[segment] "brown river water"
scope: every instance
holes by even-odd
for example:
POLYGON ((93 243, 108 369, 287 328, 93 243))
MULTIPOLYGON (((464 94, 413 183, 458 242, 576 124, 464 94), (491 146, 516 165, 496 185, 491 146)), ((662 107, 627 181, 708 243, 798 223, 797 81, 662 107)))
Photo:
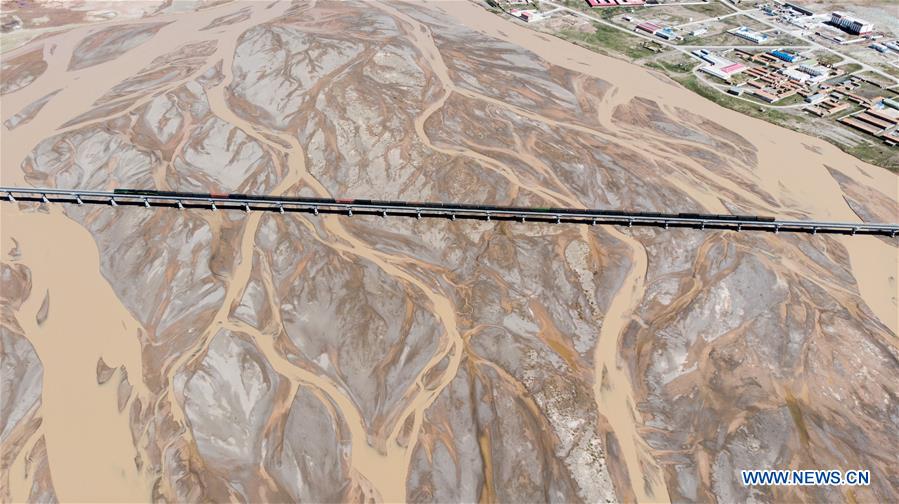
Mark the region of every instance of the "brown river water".
MULTIPOLYGON (((99 357, 112 367, 125 366, 131 376, 140 376, 141 356, 136 334, 141 328, 119 301, 99 271, 97 246, 89 233, 54 207, 47 213, 23 211, 4 203, 1 208, 3 248, 9 251, 13 237, 22 251, 21 261, 33 271, 33 294, 18 312, 18 318, 45 367, 41 432, 46 438, 54 487, 61 501, 81 501, 101 495, 106 502, 148 500, 151 485, 133 463, 139 452, 131 438, 127 414, 118 412, 113 385, 97 385, 95 369, 99 357), (50 293, 51 307, 46 324, 34 323, 45 291, 50 293)), ((614 108, 637 96, 693 111, 739 133, 758 149, 759 164, 755 180, 759 187, 812 218, 858 221, 824 163, 896 200, 897 176, 847 156, 829 144, 721 108, 641 68, 591 52, 494 16, 471 2, 437 2, 429 5, 460 23, 528 49, 553 64, 606 80, 613 88, 603 103, 601 123, 610 124, 614 108), (819 153, 796 146, 803 143, 816 147, 819 153)), ((44 41, 48 70, 26 89, 2 97, 2 121, 55 90, 62 89, 29 123, 2 132, 2 185, 26 185, 19 167, 30 151, 69 119, 91 109, 106 89, 145 68, 148 62, 184 44, 211 36, 220 44, 208 64, 224 58, 224 81, 207 93, 213 113, 287 157, 286 175, 272 193, 282 193, 302 182, 324 196, 328 192, 305 170, 303 146, 292 136, 273 131, 262 133, 230 111, 223 93, 232 78, 230 60, 239 35, 249 27, 280 15, 288 5, 266 9, 262 2, 252 4, 252 18, 198 36, 199 30, 217 17, 238 9, 228 5, 195 13, 157 16, 142 22, 172 21, 151 40, 109 63, 70 72, 65 71, 76 44, 92 27, 78 27, 44 41)), ((227 319, 231 303, 242 295, 250 275, 255 237, 261 216, 253 214, 247 219, 240 245, 240 262, 231 275, 223 304, 196 347, 166 366, 170 385, 175 375, 222 327, 249 333, 276 371, 291 380, 292 386, 310 385, 332 401, 349 426, 352 438, 351 467, 370 487, 371 496, 390 502, 405 501, 405 477, 425 411, 454 377, 460 361, 462 340, 456 327, 456 308, 450 299, 399 266, 415 260, 375 250, 343 227, 341 217, 322 217, 323 228, 332 238, 327 245, 351 256, 367 259, 388 274, 416 286, 427 298, 444 331, 443 343, 419 375, 409 403, 396 416, 395 427, 381 450, 369 445, 364 421, 348 394, 332 381, 292 365, 273 347, 272 340, 250 326, 227 319), (421 378, 446 356, 451 357, 436 387, 424 389, 421 378), (412 440, 404 445, 397 442, 406 419, 413 418, 412 440)), ((638 431, 642 421, 635 407, 631 383, 617 356, 620 337, 642 297, 648 258, 640 242, 615 229, 608 232, 630 249, 631 269, 610 303, 595 350, 595 402, 616 435, 631 482, 648 482, 631 489, 639 502, 669 500, 663 479, 638 431)), ((396 5, 377 6, 415 28, 413 37, 445 90, 415 121, 415 132, 428 147, 447 154, 467 156, 508 179, 515 188, 561 204, 580 206, 573 196, 522 182, 515 172, 472 150, 435 147, 425 132, 424 123, 455 92, 469 96, 477 93, 456 87, 428 31, 396 5)), ((897 267, 896 245, 870 237, 840 238, 847 249, 861 296, 883 323, 897 333, 896 285, 883 272, 897 267)), ((559 127, 604 136, 602 132, 536 115, 482 95, 477 98, 559 127)), ((676 185, 715 212, 723 211, 719 199, 680 182, 676 185)), ((708 176, 764 207, 761 197, 709 172, 708 176)), ((29 484, 13 477, 13 501, 24 501, 29 484)), ((26 448, 13 463, 11 474, 22 474, 26 448)), ((146 394, 139 382, 131 400, 146 394)), ((184 422, 184 412, 173 410, 174 419, 184 422)), ((534 158, 522 160, 539 167, 534 158)))

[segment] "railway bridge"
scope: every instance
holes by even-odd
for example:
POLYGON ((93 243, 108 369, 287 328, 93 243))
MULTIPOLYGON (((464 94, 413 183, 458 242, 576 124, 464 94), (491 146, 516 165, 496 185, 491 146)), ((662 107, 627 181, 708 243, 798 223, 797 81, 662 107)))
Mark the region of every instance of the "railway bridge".
POLYGON ((777 233, 784 232, 813 234, 872 235, 895 237, 899 234, 899 224, 819 221, 815 220, 783 220, 759 216, 634 212, 596 209, 496 206, 447 203, 310 198, 235 194, 210 194, 133 190, 99 191, 47 188, 0 187, 0 197, 7 202, 36 202, 48 204, 99 205, 118 207, 158 207, 180 209, 203 209, 211 211, 234 210, 247 212, 258 211, 285 213, 368 215, 420 218, 495 220, 541 223, 571 223, 596 225, 639 226, 661 228, 688 228, 708 230, 756 231, 777 233))

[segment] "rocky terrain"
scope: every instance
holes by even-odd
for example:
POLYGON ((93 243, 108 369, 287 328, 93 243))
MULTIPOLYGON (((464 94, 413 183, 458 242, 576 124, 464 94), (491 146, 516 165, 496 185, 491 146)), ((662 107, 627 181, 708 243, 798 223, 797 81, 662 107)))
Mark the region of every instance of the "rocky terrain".
MULTIPOLYGON (((869 238, 482 222, 119 208, 3 204, 0 448, 2 501, 342 501, 429 502, 896 501, 899 497, 894 447, 899 446, 896 240, 869 238), (871 469, 869 487, 743 487, 740 469, 871 469)), ((660 77, 501 21, 471 3, 164 2, 134 19, 68 25, 2 53, 2 184, 91 189, 136 188, 647 210, 728 212, 850 220, 899 221, 897 176, 850 158, 827 144, 719 109, 660 77)))

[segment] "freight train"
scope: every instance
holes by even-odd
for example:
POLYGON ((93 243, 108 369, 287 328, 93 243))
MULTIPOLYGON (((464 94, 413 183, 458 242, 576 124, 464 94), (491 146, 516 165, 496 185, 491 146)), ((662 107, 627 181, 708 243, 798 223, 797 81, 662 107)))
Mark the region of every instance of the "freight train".
POLYGON ((715 214, 681 213, 627 212, 610 210, 543 207, 527 208, 519 207, 452 203, 395 201, 360 199, 346 199, 253 195, 229 193, 225 194, 126 189, 114 189, 115 194, 125 196, 147 196, 176 199, 183 198, 191 198, 225 200, 247 200, 278 203, 289 203, 313 205, 355 205, 371 207, 405 207, 424 210, 473 210, 489 212, 516 214, 522 212, 533 212, 551 214, 581 214, 617 217, 655 217, 724 220, 747 222, 774 222, 776 218, 768 216, 715 214))

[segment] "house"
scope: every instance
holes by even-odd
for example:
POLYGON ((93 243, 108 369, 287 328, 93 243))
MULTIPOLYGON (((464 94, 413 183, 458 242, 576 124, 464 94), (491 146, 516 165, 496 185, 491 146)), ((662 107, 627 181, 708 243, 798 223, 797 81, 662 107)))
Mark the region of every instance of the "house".
POLYGON ((613 7, 617 5, 616 0, 586 0, 589 6, 592 8, 613 7))

